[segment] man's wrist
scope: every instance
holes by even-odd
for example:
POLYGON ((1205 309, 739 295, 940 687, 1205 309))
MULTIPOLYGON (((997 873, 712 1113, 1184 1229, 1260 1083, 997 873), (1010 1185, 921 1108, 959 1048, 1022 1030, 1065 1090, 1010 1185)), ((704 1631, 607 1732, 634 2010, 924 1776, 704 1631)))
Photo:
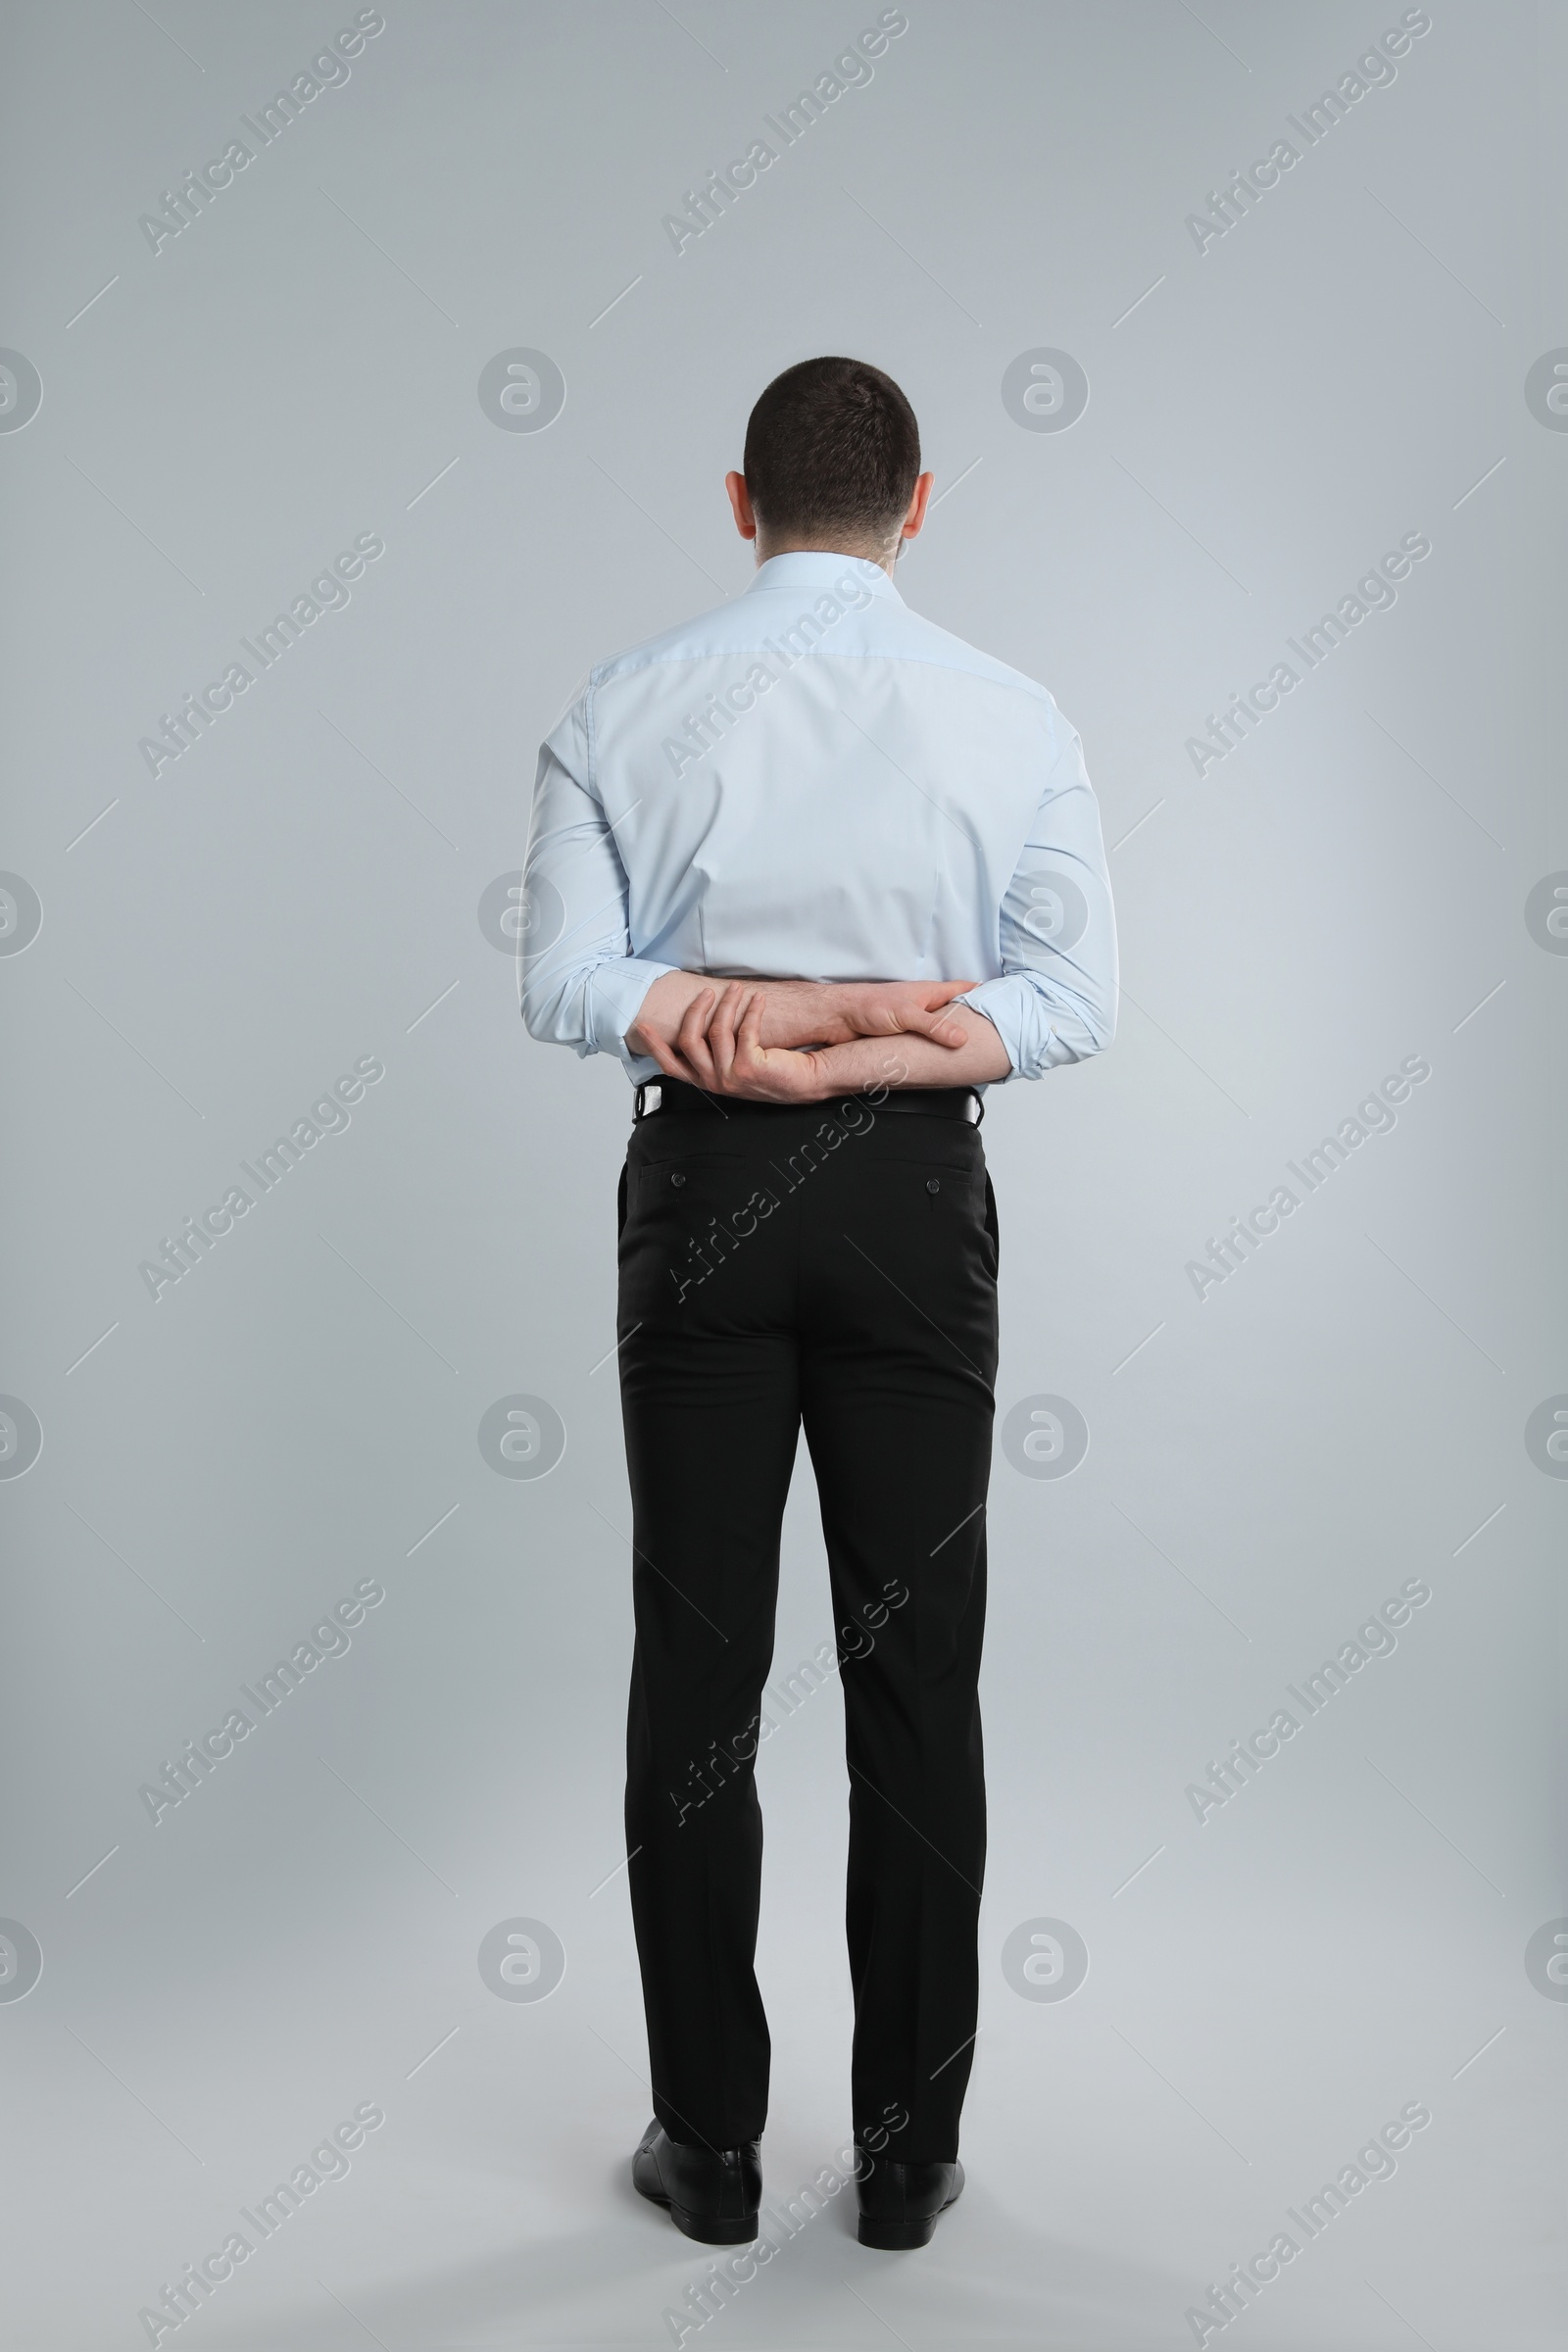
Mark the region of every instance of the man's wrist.
POLYGON ((909 1064, 900 1050, 907 1040, 858 1034, 827 1047, 816 1057, 821 1084, 809 1099, 823 1102, 837 1095, 884 1092, 907 1080, 909 1064))
POLYGON ((762 1039, 763 1047, 795 1049, 847 1042, 857 1033, 846 1016, 845 1001, 849 992, 844 984, 800 979, 780 981, 770 979, 758 983, 764 993, 762 1039))
POLYGON ((993 1024, 982 1015, 973 1021, 975 1035, 956 1050, 916 1034, 858 1037, 846 1044, 829 1047, 818 1058, 823 1082, 822 1097, 839 1092, 900 1091, 907 1087, 951 1088, 995 1083, 1010 1075, 1011 1064, 1007 1050, 993 1024))

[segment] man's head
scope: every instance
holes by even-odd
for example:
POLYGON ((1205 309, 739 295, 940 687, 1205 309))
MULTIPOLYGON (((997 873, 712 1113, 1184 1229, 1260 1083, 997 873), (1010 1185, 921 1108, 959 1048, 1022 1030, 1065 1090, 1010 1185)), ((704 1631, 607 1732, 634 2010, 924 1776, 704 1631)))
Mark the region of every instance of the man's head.
POLYGON ((832 357, 809 360, 785 370, 766 387, 751 413, 745 441, 744 471, 725 477, 738 530, 758 543, 759 562, 790 550, 825 550, 858 556, 890 567, 904 539, 913 537, 922 525, 933 476, 921 473, 918 426, 906 397, 887 374, 866 363, 832 357))

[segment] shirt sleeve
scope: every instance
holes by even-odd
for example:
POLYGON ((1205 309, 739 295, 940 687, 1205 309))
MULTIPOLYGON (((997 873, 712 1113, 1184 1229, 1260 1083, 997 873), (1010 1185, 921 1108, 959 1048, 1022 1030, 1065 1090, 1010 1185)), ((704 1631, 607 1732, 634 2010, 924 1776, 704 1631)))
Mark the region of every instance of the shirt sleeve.
POLYGON ((635 1081, 660 1074, 657 1061, 629 1053, 623 1040, 653 983, 673 965, 633 956, 628 921, 628 883, 612 828, 591 783, 591 683, 540 749, 523 880, 519 947, 520 1005, 527 1030, 536 1040, 571 1045, 580 1056, 602 1052, 616 1054, 635 1081))
POLYGON ((1010 1077, 1036 1078, 1052 1067, 1083 1060, 1108 1047, 1115 1031, 1118 947, 1098 805, 1085 768, 1080 738, 1053 708, 1054 740, 1047 748, 1048 767, 1038 807, 999 916, 1002 977, 984 982, 961 1001, 993 1021, 1010 1056, 1010 1077))

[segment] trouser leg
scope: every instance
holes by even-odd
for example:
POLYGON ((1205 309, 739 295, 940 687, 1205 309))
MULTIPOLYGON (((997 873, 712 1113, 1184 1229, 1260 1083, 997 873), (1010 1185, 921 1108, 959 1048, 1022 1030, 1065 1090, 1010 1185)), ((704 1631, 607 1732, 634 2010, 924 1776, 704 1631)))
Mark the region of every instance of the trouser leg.
POLYGON ((829 1553, 845 1699, 851 1810, 847 1927, 856 2014, 852 2108, 858 2134, 892 2129, 886 2153, 906 2162, 954 2159, 977 2019, 977 1925, 985 1847, 985 1789, 977 1685, 985 1612, 985 1497, 989 1474, 996 1362, 996 1215, 974 1131, 941 1127, 922 1160, 910 1130, 938 1123, 888 1118, 820 1172, 802 1342, 802 1401, 829 1553))
POLYGON ((710 1211, 731 1216, 750 1192, 750 1174, 733 1161, 681 1153, 668 1126, 653 1144, 640 1130, 629 1166, 630 1200, 621 1235, 620 1356, 623 1417, 633 1507, 635 1644, 628 1718, 625 1822, 630 1890, 645 2000, 655 2113, 673 2139, 729 2149, 760 2135, 768 2103, 769 2034, 754 1969, 763 1832, 753 1773, 762 1687, 771 1664, 780 1529, 800 1425, 796 1345, 781 1309, 782 1235, 760 1224, 727 1262, 707 1247, 710 1274, 698 1280, 688 1240, 703 1235, 710 1211))

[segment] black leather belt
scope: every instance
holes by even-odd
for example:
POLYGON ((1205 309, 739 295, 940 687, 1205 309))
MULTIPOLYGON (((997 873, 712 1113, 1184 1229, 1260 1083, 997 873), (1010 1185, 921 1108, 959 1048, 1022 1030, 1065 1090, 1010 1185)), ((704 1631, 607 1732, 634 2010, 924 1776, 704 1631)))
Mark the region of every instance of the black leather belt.
MULTIPOLYGON (((697 1112, 729 1116, 732 1112, 764 1113, 826 1111, 829 1103, 766 1102, 741 1098, 718 1098, 685 1082, 663 1079, 642 1083, 636 1087, 634 1116, 636 1121, 660 1112, 697 1112)), ((964 1087, 938 1089, 889 1089, 873 1107, 878 1111, 957 1119, 978 1126, 984 1118, 984 1102, 975 1089, 964 1087)))

